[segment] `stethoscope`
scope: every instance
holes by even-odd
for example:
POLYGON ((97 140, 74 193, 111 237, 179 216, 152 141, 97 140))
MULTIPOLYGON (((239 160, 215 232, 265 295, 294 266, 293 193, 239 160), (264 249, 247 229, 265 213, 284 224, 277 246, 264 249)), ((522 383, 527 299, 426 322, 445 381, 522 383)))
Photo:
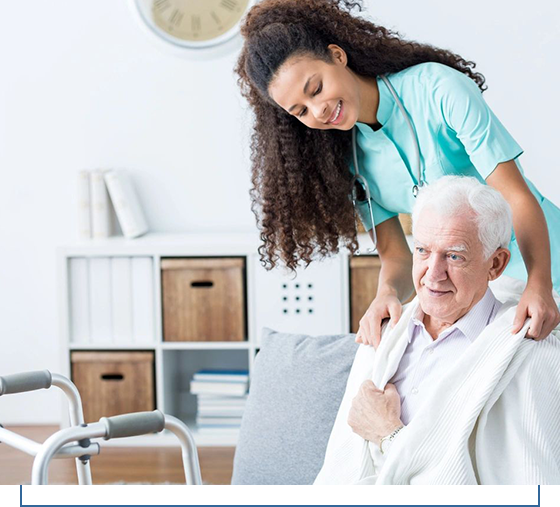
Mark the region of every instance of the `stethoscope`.
MULTIPOLYGON (((352 130, 352 139, 353 157, 355 172, 354 180, 352 183, 353 192, 352 197, 354 207, 357 209, 358 200, 367 201, 369 209, 372 226, 372 231, 373 249, 369 249, 370 252, 377 248, 377 238, 371 202, 371 195, 368 184, 365 178, 360 174, 359 169, 356 144, 356 126, 352 130), (362 187, 364 193, 365 199, 358 199, 355 189, 355 183, 359 183, 362 187)), ((416 198, 420 190, 426 183, 423 177, 422 164, 420 156, 420 152, 419 141, 411 119, 404 107, 394 88, 386 76, 380 75, 381 78, 389 90, 405 119, 414 141, 413 145, 416 157, 416 182, 412 187, 412 195, 416 198)))

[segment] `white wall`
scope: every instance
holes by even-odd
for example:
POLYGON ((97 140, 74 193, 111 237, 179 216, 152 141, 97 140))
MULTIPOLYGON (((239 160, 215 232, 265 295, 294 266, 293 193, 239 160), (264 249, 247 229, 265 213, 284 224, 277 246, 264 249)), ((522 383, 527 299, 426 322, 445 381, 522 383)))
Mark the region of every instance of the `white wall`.
MULTIPOLYGON (((81 168, 122 167, 134 170, 135 181, 153 231, 252 231, 254 227, 249 207, 248 120, 233 75, 234 53, 205 61, 181 58, 161 51, 139 30, 125 0, 28 0, 24 2, 3 2, 0 20, 0 337, 0 373, 37 369, 59 370, 54 255, 56 246, 75 239, 75 172, 81 168)), ((421 1, 370 2, 369 12, 381 23, 398 29, 403 35, 451 49, 476 62, 490 84, 485 98, 525 150, 522 160, 526 173, 555 203, 560 203, 560 171, 554 150, 558 135, 554 120, 559 117, 557 51, 560 41, 558 4, 542 0, 530 2, 473 0, 468 2, 421 1)), ((58 421, 58 393, 44 392, 0 399, 0 423, 42 423, 58 421)))
POLYGON ((525 1, 515 0, 474 0, 461 2, 440 0, 402 0, 398 2, 389 1, 367 0, 368 14, 377 22, 398 31, 405 37, 451 50, 477 63, 477 70, 486 76, 488 89, 483 95, 502 122, 525 151, 520 159, 527 177, 534 182, 542 193, 560 206, 560 164, 554 148, 560 144, 560 133, 557 126, 560 118, 560 102, 558 91, 560 76, 560 4, 546 0, 525 1))

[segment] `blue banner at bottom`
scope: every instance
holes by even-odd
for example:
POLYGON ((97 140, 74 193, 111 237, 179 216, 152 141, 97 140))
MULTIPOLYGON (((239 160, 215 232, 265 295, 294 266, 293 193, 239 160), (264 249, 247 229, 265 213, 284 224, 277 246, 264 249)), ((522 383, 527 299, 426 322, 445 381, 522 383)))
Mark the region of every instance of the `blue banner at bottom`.
POLYGON ((560 486, 281 486, 237 486, 221 485, 187 486, 179 484, 142 485, 138 484, 113 484, 90 486, 20 486, 20 506, 85 505, 269 505, 383 505, 390 506, 407 505, 477 505, 536 505, 544 507, 556 507, 560 502, 560 486))

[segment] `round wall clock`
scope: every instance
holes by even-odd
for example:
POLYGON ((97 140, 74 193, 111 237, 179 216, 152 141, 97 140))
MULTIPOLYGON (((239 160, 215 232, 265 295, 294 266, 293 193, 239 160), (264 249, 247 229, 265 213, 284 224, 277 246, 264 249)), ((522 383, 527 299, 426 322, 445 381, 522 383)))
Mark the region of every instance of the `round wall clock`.
POLYGON ((166 42, 178 48, 193 49, 199 49, 213 47, 224 43, 233 38, 239 31, 240 21, 256 0, 131 0, 141 19, 151 32, 166 42))

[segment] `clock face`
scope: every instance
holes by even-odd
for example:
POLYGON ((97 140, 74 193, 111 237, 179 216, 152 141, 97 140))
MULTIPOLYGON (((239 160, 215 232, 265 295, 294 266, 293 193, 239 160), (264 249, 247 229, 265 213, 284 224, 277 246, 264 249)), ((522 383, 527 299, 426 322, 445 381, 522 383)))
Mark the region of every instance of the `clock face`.
POLYGON ((249 0, 143 0, 138 3, 144 18, 154 31, 171 42, 186 46, 204 46, 211 41, 219 42, 228 38, 236 32, 238 23, 253 2, 249 0))

